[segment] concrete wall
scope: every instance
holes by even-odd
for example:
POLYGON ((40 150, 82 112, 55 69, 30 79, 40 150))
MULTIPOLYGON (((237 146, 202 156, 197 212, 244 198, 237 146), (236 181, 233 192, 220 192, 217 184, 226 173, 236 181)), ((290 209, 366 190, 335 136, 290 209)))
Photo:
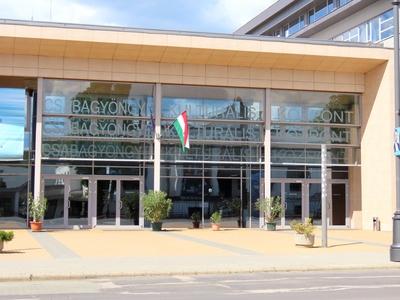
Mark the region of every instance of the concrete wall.
POLYGON ((379 0, 365 8, 333 25, 326 28, 309 37, 311 38, 327 40, 325 39, 331 39, 336 36, 373 18, 387 10, 392 8, 391 1, 383 0, 379 0))
POLYGON ((395 158, 393 152, 394 120, 393 61, 391 60, 366 74, 366 88, 362 103, 361 158, 362 165, 361 174, 362 208, 362 223, 364 229, 372 229, 372 217, 379 217, 381 221, 381 226, 382 230, 392 230, 392 217, 395 205, 395 158))

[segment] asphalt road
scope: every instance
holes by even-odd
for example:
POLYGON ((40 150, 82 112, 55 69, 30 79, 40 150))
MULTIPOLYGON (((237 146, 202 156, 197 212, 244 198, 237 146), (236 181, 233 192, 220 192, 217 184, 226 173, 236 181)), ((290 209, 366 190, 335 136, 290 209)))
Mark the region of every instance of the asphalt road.
POLYGON ((0 282, 0 299, 14 300, 31 299, 139 299, 148 300, 209 299, 284 299, 322 299, 326 300, 355 299, 365 300, 370 299, 400 299, 400 269, 398 270, 378 270, 352 271, 320 272, 259 273, 245 274, 211 275, 156 277, 112 278, 80 280, 39 281, 23 282, 0 282))

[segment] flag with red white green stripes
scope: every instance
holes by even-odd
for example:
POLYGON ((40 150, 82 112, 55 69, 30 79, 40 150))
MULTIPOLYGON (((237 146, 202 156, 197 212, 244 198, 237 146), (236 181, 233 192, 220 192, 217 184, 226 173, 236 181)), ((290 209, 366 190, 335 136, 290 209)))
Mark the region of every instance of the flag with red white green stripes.
POLYGON ((180 114, 172 124, 176 130, 182 145, 183 151, 190 148, 189 143, 189 129, 187 115, 186 111, 185 111, 180 114))

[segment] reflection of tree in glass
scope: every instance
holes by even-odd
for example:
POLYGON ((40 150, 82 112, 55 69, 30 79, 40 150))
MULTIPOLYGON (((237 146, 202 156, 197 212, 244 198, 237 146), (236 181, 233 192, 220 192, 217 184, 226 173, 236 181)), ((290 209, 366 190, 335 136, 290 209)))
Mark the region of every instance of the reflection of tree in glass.
MULTIPOLYGON (((319 123, 346 124, 351 124, 353 121, 354 110, 354 106, 355 100, 353 95, 339 94, 334 95, 330 96, 330 100, 325 106, 319 115, 312 120, 312 122, 319 123)), ((349 129, 345 128, 336 128, 330 127, 329 131, 330 131, 329 137, 329 141, 325 141, 332 144, 338 144, 349 143, 348 137, 349 129)))
POLYGON ((125 194, 122 198, 121 196, 122 206, 122 210, 123 214, 131 220, 135 221, 134 222, 133 224, 137 224, 137 220, 139 213, 139 193, 135 192, 131 192, 133 193, 125 194))

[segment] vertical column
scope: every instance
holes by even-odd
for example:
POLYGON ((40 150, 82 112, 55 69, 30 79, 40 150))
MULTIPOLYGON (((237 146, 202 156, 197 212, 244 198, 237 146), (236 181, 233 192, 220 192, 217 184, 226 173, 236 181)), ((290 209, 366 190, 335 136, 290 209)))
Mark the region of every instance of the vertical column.
POLYGON ((154 185, 154 190, 159 192, 160 188, 160 167, 161 145, 160 141, 161 137, 161 107, 162 91, 161 84, 157 82, 155 89, 155 123, 154 146, 154 177, 153 181, 154 185))
POLYGON ((34 168, 35 172, 34 177, 34 197, 35 199, 40 197, 42 192, 41 188, 42 182, 41 177, 41 169, 42 147, 42 125, 43 103, 43 99, 44 95, 43 88, 43 78, 38 78, 38 90, 37 94, 36 113, 36 121, 35 144, 35 157, 34 161, 35 165, 34 168))
POLYGON ((328 195, 327 188, 327 149, 325 144, 322 144, 321 147, 321 219, 322 223, 321 230, 321 239, 322 247, 327 247, 327 199, 328 195))
MULTIPOLYGON (((264 105, 265 103, 264 112, 264 118, 265 122, 264 125, 265 129, 264 134, 264 197, 270 197, 271 191, 271 177, 270 179, 271 173, 271 131, 271 108, 270 93, 270 89, 265 89, 265 98, 264 105)), ((261 213, 259 223, 261 228, 264 224, 264 218, 261 213)))

